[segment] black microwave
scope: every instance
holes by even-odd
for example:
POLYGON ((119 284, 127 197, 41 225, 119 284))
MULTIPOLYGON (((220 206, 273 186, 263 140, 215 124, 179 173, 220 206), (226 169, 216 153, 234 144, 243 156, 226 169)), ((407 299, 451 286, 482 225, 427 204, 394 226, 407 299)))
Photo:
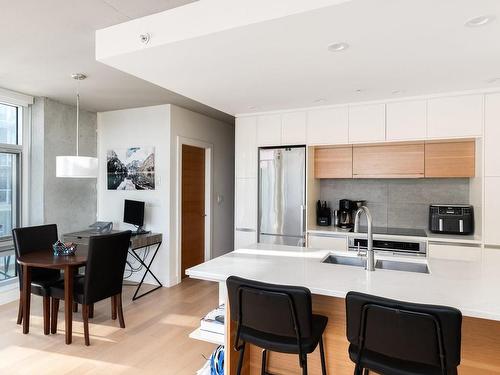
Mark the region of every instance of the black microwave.
POLYGON ((473 206, 469 205, 430 205, 429 212, 429 230, 434 233, 470 235, 474 233, 474 213, 473 206))

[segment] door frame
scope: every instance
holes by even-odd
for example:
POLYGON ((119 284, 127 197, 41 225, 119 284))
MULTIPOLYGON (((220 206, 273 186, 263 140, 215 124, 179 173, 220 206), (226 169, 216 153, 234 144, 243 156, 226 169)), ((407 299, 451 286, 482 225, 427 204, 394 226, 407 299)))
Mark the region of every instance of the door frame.
POLYGON ((178 284, 182 279, 182 216, 182 146, 185 145, 197 147, 205 149, 205 223, 204 260, 207 261, 211 259, 212 253, 212 243, 213 221, 212 219, 213 205, 212 193, 213 189, 213 144, 201 140, 177 136, 177 150, 176 203, 176 221, 177 225, 176 246, 176 265, 177 273, 176 278, 178 284))

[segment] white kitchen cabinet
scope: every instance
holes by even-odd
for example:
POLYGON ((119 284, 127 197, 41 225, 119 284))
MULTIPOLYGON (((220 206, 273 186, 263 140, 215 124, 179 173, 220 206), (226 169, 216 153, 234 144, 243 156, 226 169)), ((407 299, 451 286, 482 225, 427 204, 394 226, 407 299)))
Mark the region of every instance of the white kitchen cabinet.
POLYGON ((240 230, 236 229, 235 232, 235 249, 241 249, 257 243, 257 233, 256 231, 252 231, 240 230))
POLYGON ((363 105, 349 106, 349 142, 353 143, 372 142, 385 141, 386 137, 386 129, 385 104, 373 104, 369 105, 363 105))
POLYGON ((349 142, 348 108, 346 105, 345 107, 341 107, 325 109, 312 110, 308 112, 307 127, 307 145, 323 145, 346 144, 349 142))
POLYGON ((388 141, 408 140, 424 140, 427 135, 427 104, 426 100, 418 100, 414 101, 408 101, 393 103, 388 103, 386 107, 386 119, 387 123, 386 127, 387 137, 386 137, 388 141))
POLYGON ((493 94, 485 96, 485 132, 484 136, 485 158, 485 176, 500 176, 500 149, 499 145, 500 139, 500 94, 493 94))
POLYGON ((464 261, 479 261, 481 258, 482 250, 480 245, 474 246, 473 245, 444 243, 433 243, 429 242, 428 247, 428 255, 430 258, 441 259, 446 259, 464 261))
POLYGON ((257 228, 257 196, 257 178, 249 178, 247 179, 236 179, 236 183, 235 200, 236 204, 235 211, 235 227, 256 230, 257 228))
POLYGON ((257 178, 257 121, 256 117, 243 117, 236 119, 235 134, 235 152, 236 178, 257 178))
POLYGON ((257 144, 260 148, 260 146, 278 146, 282 144, 282 118, 281 114, 272 114, 270 115, 262 115, 257 117, 257 144))
POLYGON ((302 145, 306 143, 306 136, 307 114, 306 112, 292 112, 290 113, 284 113, 282 116, 282 130, 281 145, 302 145))
POLYGON ((337 236, 325 234, 318 234, 310 233, 308 236, 308 248, 323 249, 335 251, 347 251, 348 249, 347 240, 347 236, 337 236))
POLYGON ((485 177, 485 190, 484 209, 485 213, 484 218, 484 241, 486 245, 500 245, 500 221, 498 218, 498 214, 500 211, 500 177, 485 177))
POLYGON ((483 95, 464 95, 462 96, 428 99, 427 107, 428 120, 427 135, 430 138, 464 137, 477 136, 482 135, 483 107, 483 95))

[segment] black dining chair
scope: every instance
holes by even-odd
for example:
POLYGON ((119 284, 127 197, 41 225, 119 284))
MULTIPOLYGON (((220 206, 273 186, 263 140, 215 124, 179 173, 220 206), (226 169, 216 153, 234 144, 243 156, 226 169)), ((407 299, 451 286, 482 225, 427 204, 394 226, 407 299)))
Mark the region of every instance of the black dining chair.
MULTIPOLYGON (((31 252, 45 250, 43 251, 52 252, 52 246, 58 239, 57 224, 44 225, 18 228, 12 229, 16 258, 31 252)), ((50 287, 61 280, 61 274, 60 270, 33 268, 31 276, 31 293, 43 297, 43 320, 44 334, 49 335, 50 319, 50 287)), ((20 298, 18 312, 17 325, 22 323, 23 310, 22 298, 20 298)), ((18 273, 20 292, 23 288, 22 281, 22 268, 16 263, 18 273)))
POLYGON ((298 355, 303 374, 307 374, 307 355, 313 352, 319 343, 322 374, 326 375, 326 364, 322 336, 328 321, 328 317, 312 314, 311 292, 306 288, 300 287, 269 284, 232 276, 226 280, 231 317, 237 322, 237 327, 234 350, 239 351, 237 374, 240 375, 242 367, 246 343, 250 343, 263 349, 261 374, 267 375, 267 351, 271 351, 298 355))
POLYGON ((456 375, 460 362, 462 313, 458 310, 450 307, 420 304, 405 302, 354 292, 349 292, 346 297, 347 331, 347 337, 350 344, 349 349, 349 357, 355 364, 354 375, 368 374, 371 370, 379 374, 392 375, 456 375))
MULTIPOLYGON (((112 314, 112 319, 115 320, 118 314, 119 323, 121 328, 125 328, 122 304, 122 294, 123 278, 127 256, 131 235, 131 230, 122 232, 105 235, 96 236, 89 239, 88 256, 84 277, 76 278, 74 284, 74 301, 82 305, 82 313, 84 328, 85 345, 90 345, 88 320, 93 308, 93 304, 104 299, 111 298, 112 314)), ((64 282, 59 282, 51 287, 52 304, 57 311, 59 301, 64 299, 64 282)), ((57 329, 57 313, 52 316, 53 332, 57 329)))

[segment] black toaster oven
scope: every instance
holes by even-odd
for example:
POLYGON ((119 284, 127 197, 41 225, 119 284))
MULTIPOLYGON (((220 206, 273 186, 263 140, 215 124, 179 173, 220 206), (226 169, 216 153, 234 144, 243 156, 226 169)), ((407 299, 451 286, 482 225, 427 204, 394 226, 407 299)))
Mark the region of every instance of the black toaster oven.
POLYGON ((473 206, 469 205, 430 205, 429 212, 429 230, 434 233, 453 234, 462 234, 464 235, 473 234, 474 230, 474 215, 473 206))

